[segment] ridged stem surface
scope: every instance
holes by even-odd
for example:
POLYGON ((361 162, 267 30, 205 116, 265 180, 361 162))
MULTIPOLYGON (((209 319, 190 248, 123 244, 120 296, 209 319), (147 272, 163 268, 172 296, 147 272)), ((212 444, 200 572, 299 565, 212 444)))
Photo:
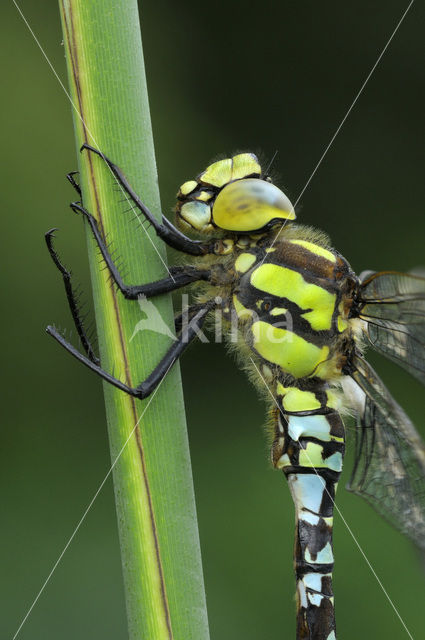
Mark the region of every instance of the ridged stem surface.
MULTIPOLYGON (((130 639, 135 640, 208 640, 208 630, 199 541, 179 369, 174 365, 153 397, 141 402, 104 383, 107 419, 112 462, 116 461, 113 473, 130 639)), ((60 5, 77 147, 86 142, 100 149, 122 168, 141 197, 156 215, 161 215, 137 4, 134 0, 60 0, 60 5)), ((167 275, 165 251, 151 231, 146 232, 131 213, 124 213, 131 206, 119 190, 109 170, 99 157, 85 152, 78 157, 84 205, 96 218, 102 232, 123 260, 127 282, 131 284, 153 281, 167 275)), ((140 331, 131 339, 134 329, 143 316, 137 301, 127 302, 109 283, 107 270, 102 270, 92 236, 88 233, 88 240, 97 327, 102 366, 134 387, 153 369, 170 344, 170 338, 152 331, 140 331)), ((152 300, 164 321, 172 328, 173 316, 169 296, 161 296, 152 300)))

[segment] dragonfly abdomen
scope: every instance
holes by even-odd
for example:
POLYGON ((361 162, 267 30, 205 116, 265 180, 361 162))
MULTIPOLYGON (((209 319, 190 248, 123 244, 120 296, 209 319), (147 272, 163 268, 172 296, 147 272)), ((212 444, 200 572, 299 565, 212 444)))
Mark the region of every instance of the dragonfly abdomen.
POLYGON ((297 637, 318 640, 333 640, 335 636, 334 602, 332 589, 333 553, 332 535, 333 531, 333 511, 336 488, 342 468, 345 445, 344 425, 335 405, 335 399, 331 390, 322 388, 315 392, 277 384, 277 390, 280 409, 277 416, 275 439, 272 450, 273 465, 283 470, 287 478, 295 506, 296 522, 295 551, 294 555, 297 586, 297 637))

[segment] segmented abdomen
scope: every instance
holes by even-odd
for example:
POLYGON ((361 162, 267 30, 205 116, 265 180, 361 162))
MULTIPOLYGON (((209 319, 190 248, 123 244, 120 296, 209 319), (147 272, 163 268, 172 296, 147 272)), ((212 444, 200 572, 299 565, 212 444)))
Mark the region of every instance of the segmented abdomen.
POLYGON ((332 589, 333 553, 332 535, 333 527, 333 511, 336 488, 342 468, 345 447, 344 426, 341 417, 335 408, 331 392, 323 389, 315 393, 292 387, 286 388, 279 384, 278 389, 279 412, 276 417, 276 435, 272 450, 273 463, 277 468, 281 468, 287 477, 294 503, 296 516, 295 558, 295 570, 297 582, 297 637, 312 640, 335 640, 334 602, 332 589), (314 408, 314 401, 321 406, 314 408))

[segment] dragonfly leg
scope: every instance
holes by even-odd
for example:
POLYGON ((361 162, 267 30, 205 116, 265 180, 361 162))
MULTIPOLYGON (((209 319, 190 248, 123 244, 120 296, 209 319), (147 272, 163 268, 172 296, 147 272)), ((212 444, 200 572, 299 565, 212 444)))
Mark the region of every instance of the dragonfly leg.
POLYGON ((66 176, 67 179, 75 190, 79 195, 81 198, 82 194, 80 186, 75 179, 74 176, 79 174, 79 171, 71 171, 73 172, 69 172, 66 176))
POLYGON ((199 331, 202 327, 208 313, 217 303, 213 300, 205 304, 202 309, 198 311, 178 338, 171 346, 165 355, 147 378, 136 387, 131 387, 116 378, 107 372, 89 358, 80 352, 72 345, 57 331, 55 327, 49 326, 46 328, 47 333, 57 340, 66 350, 78 360, 105 380, 117 388, 139 399, 143 399, 149 396, 156 388, 171 367, 177 360, 190 343, 197 337, 199 331))
POLYGON ((196 281, 205 280, 209 280, 211 274, 209 270, 201 270, 191 266, 173 267, 169 269, 169 277, 154 282, 141 285, 127 285, 124 283, 117 267, 114 263, 94 217, 78 202, 74 202, 70 205, 74 212, 83 214, 87 220, 93 233, 97 244, 104 260, 114 281, 126 299, 137 299, 137 297, 143 295, 149 297, 178 289, 196 281))
POLYGON ((191 305, 184 309, 182 313, 176 316, 174 320, 175 324, 175 331, 177 335, 182 331, 185 324, 187 325, 191 318, 200 310, 204 307, 204 303, 196 303, 191 305))
POLYGON ((46 243, 51 257, 54 263, 62 275, 68 302, 72 317, 83 347, 90 361, 96 365, 101 363, 95 354, 92 346, 86 332, 80 313, 78 304, 72 284, 71 273, 64 265, 61 261, 53 245, 54 231, 57 229, 50 229, 45 235, 46 243))
POLYGON ((121 169, 99 150, 87 144, 82 144, 81 151, 86 150, 99 156, 107 165, 121 186, 146 219, 153 227, 156 233, 166 244, 179 251, 192 255, 204 255, 208 253, 213 253, 216 240, 212 239, 206 243, 189 238, 181 232, 170 222, 163 215, 162 223, 158 222, 147 206, 143 203, 131 186, 121 169))

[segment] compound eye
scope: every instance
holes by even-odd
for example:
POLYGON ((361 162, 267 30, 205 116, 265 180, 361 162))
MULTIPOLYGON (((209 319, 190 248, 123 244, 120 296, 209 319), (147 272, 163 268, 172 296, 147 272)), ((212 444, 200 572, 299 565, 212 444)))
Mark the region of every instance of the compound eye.
POLYGON ((257 178, 247 178, 232 182, 224 187, 217 196, 213 206, 213 220, 216 226, 229 231, 250 232, 259 231, 273 221, 286 220, 294 220, 296 216, 292 204, 283 192, 273 184, 257 178))

